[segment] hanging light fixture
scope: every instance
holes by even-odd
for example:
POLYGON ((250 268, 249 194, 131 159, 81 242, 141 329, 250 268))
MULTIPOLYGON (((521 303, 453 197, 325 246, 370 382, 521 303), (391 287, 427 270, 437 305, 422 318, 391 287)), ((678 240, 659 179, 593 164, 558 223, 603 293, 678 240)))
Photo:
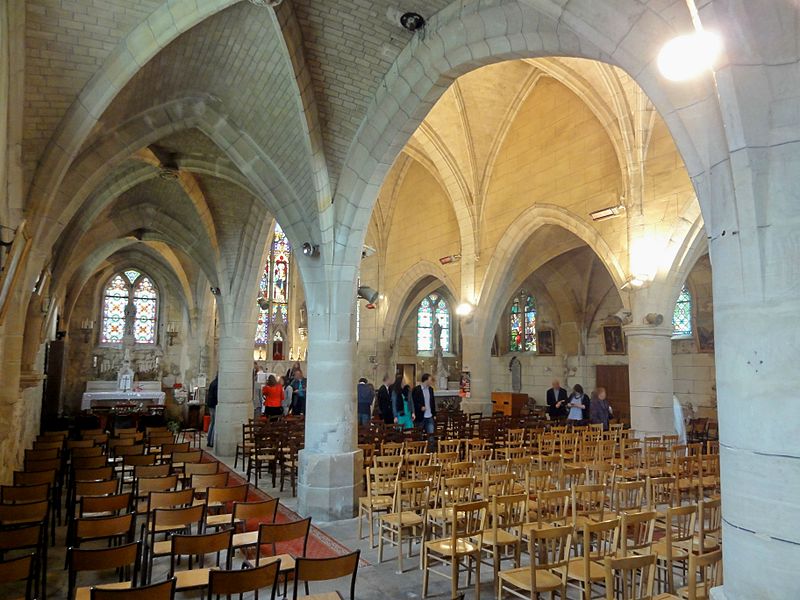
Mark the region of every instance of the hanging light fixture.
POLYGON ((691 33, 680 35, 667 42, 660 51, 657 60, 658 67, 663 76, 672 81, 685 81, 693 78, 713 68, 722 50, 722 39, 718 34, 704 30, 694 0, 685 0, 691 16, 695 31, 691 33))

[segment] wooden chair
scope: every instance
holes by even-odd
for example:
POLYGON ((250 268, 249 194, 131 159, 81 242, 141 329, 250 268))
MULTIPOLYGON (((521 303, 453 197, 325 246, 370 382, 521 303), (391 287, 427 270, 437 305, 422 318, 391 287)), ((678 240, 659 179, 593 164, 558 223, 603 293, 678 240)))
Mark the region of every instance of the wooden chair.
POLYGON ((537 598, 540 592, 551 592, 558 591, 562 599, 566 599, 566 573, 572 542, 572 526, 564 526, 531 530, 528 539, 528 548, 531 559, 530 566, 500 571, 497 578, 498 598, 503 598, 504 592, 523 598, 537 598))
POLYGON ((250 488, 248 483, 237 486, 208 488, 206 501, 207 511, 215 511, 222 510, 222 512, 206 516, 206 528, 211 527, 232 526, 236 524, 234 520, 233 510, 235 502, 246 502, 250 488))
MULTIPOLYGON (((257 550, 253 565, 261 566, 280 560, 279 573, 284 579, 284 596, 286 596, 288 574, 294 572, 296 559, 306 555, 308 539, 311 523, 311 517, 297 521, 285 523, 260 524, 256 546, 257 550), (302 540, 302 548, 299 555, 288 553, 279 553, 277 544, 294 541, 295 540, 302 540), (268 544, 272 551, 271 555, 262 555, 263 547, 268 544)), ((249 560, 245 563, 250 565, 249 560)))
POLYGON ((453 505, 453 520, 449 537, 424 542, 422 552, 423 584, 422 596, 427 598, 430 572, 451 579, 451 597, 456 598, 462 561, 468 574, 468 584, 474 567, 475 577, 475 599, 480 600, 480 579, 481 551, 487 515, 488 501, 480 501, 453 505), (436 571, 431 563, 449 566, 449 574, 443 571, 436 571))
POLYGON ((682 600, 707 600, 710 596, 710 589, 722 585, 723 581, 722 566, 722 550, 717 550, 703 554, 690 554, 688 567, 689 573, 687 585, 677 590, 677 596, 666 596, 670 598, 678 598, 682 600))
MULTIPOLYGON (((252 521, 274 523, 277 513, 279 502, 277 498, 273 498, 268 500, 251 502, 238 502, 234 503, 233 514, 233 522, 242 526, 242 531, 233 535, 232 546, 234 550, 241 549, 256 545, 258 541, 258 529, 247 531, 247 522, 252 521)), ((233 526, 237 529, 237 525, 233 526)))
POLYGON ((228 483, 229 474, 227 471, 219 473, 207 475, 197 474, 191 476, 190 480, 190 487, 195 490, 195 496, 198 498, 204 498, 207 494, 207 489, 212 488, 227 487, 228 483))
POLYGON ((127 492, 123 493, 103 496, 86 496, 82 498, 79 503, 78 514, 79 518, 102 516, 110 516, 117 515, 131 511, 133 499, 132 493, 127 492))
POLYGON ((703 499, 698 504, 698 516, 697 518, 698 530, 694 537, 694 552, 705 553, 718 549, 722 542, 722 531, 721 498, 703 499))
POLYGON ((604 562, 605 572, 605 580, 606 600, 652 600, 655 575, 656 556, 652 554, 648 554, 619 558, 607 557, 604 562))
POLYGON ((204 567, 204 559, 209 554, 216 554, 216 567, 220 567, 220 555, 223 551, 226 553, 225 568, 230 570, 232 558, 232 541, 233 529, 228 528, 214 533, 197 534, 193 535, 175 534, 171 536, 170 566, 169 577, 176 577, 176 591, 180 592, 204 588, 208 585, 211 568, 204 567), (188 556, 187 569, 176 571, 176 563, 183 556, 188 556), (193 568, 195 557, 199 558, 200 568, 193 568))
POLYGON ((402 546, 404 539, 409 541, 409 557, 411 553, 411 545, 414 538, 421 543, 425 538, 426 530, 427 514, 429 507, 431 484, 428 480, 397 481, 393 502, 392 511, 379 517, 379 562, 383 562, 383 553, 384 541, 398 548, 398 572, 403 572, 402 557, 403 553, 402 546))
POLYGON ((297 600, 299 584, 302 580, 305 590, 305 595, 309 594, 308 581, 327 581, 350 576, 350 600, 355 600, 355 587, 360 554, 360 549, 349 554, 337 557, 321 558, 307 558, 301 557, 296 560, 294 573, 293 600, 297 600))
POLYGON ((90 572, 105 571, 116 569, 118 573, 118 582, 114 583, 96 585, 92 587, 107 589, 129 589, 137 579, 139 573, 141 553, 141 542, 138 541, 108 548, 86 549, 69 547, 67 551, 68 577, 68 600, 88 600, 91 594, 90 587, 77 587, 78 574, 82 572, 90 572), (129 570, 128 577, 124 577, 124 569, 129 570))
POLYGON ((374 548, 374 527, 376 513, 387 513, 392 509, 393 495, 398 477, 398 470, 393 467, 367 467, 366 471, 367 485, 365 496, 359 498, 358 526, 358 534, 359 540, 363 538, 362 528, 363 524, 363 519, 366 515, 369 528, 370 547, 374 548))
POLYGON ((688 560, 692 552, 693 541, 697 512, 697 505, 686 505, 677 507, 670 507, 666 509, 665 518, 666 535, 652 546, 653 552, 658 556, 657 573, 665 572, 666 577, 660 580, 665 581, 668 593, 675 593, 674 570, 676 566, 681 567, 683 571, 687 566, 688 560))
POLYGON ((426 516, 426 534, 430 535, 432 531, 439 530, 441 536, 446 535, 448 525, 452 520, 452 509, 455 504, 475 501, 475 479, 471 477, 442 477, 438 491, 436 507, 428 510, 426 516))
POLYGON ((35 559, 33 554, 26 555, 6 560, 0 561, 0 585, 8 584, 26 580, 26 585, 25 600, 32 600, 33 596, 33 585, 35 578, 35 559))
POLYGON ((254 600, 259 600, 261 591, 270 588, 269 600, 275 600, 278 582, 280 559, 272 563, 247 569, 225 570, 211 570, 209 574, 209 580, 207 600, 213 600, 214 596, 218 598, 223 595, 227 597, 236 594, 240 595, 252 592, 254 600))
POLYGON ((646 480, 647 504, 647 508, 651 510, 663 511, 667 508, 675 506, 677 497, 675 477, 667 476, 663 477, 648 477, 646 480))
POLYGON ((142 477, 135 480, 134 487, 134 495, 137 501, 147 499, 151 493, 155 492, 174 491, 177 487, 178 479, 177 475, 173 475, 152 477, 142 477))
POLYGON ((614 518, 596 523, 586 522, 582 529, 580 541, 580 553, 578 553, 576 543, 576 557, 570 560, 567 567, 560 567, 559 572, 566 574, 568 582, 573 581, 577 583, 577 587, 581 590, 584 600, 591 600, 592 585, 597 582, 604 582, 605 578, 604 559, 609 556, 613 557, 617 551, 620 519, 614 518))
POLYGON ((136 588, 115 590, 98 588, 96 587, 91 588, 90 600, 174 600, 176 579, 172 578, 162 582, 136 588))
POLYGON ((5 504, 12 504, 48 501, 51 496, 51 487, 49 483, 41 483, 43 484, 22 486, 0 486, 0 503, 5 504))
POLYGON ((381 449, 380 454, 383 456, 398 456, 402 455, 403 449, 403 442, 386 442, 381 444, 381 449))
POLYGON ((75 518, 75 524, 68 544, 76 548, 80 547, 82 543, 99 541, 112 542, 132 542, 134 537, 135 512, 123 515, 104 517, 75 518))
POLYGON ((616 481, 612 492, 611 507, 612 511, 617 513, 626 512, 634 512, 641 511, 645 505, 646 493, 646 481, 639 480, 627 481, 616 481))
MULTIPOLYGON (((536 521, 523 525, 523 535, 529 535, 532 529, 540 530, 553 527, 558 527, 567 525, 570 517, 571 495, 570 490, 556 489, 558 490, 546 490, 539 493, 537 497, 536 508, 536 521)), ((572 526, 571 520, 568 525, 572 526)))
POLYGON ((183 533, 201 532, 205 514, 205 504, 196 505, 177 508, 158 508, 153 511, 152 516, 143 531, 141 536, 144 542, 143 563, 143 580, 149 583, 152 577, 152 563, 155 558, 170 555, 171 551, 171 543, 169 539, 162 541, 156 541, 156 536, 161 535, 168 536, 172 534, 183 533))
POLYGON ((620 524, 620 546, 619 557, 625 557, 635 554, 650 554, 652 550, 653 537, 656 519, 657 515, 656 511, 642 511, 640 512, 622 512, 620 524))
POLYGON ((573 526, 577 532, 581 531, 585 524, 603 521, 605 510, 605 486, 601 484, 588 484, 573 486, 571 495, 573 526))
POLYGON ((242 433, 241 442, 237 443, 235 451, 235 456, 234 469, 238 469, 238 461, 241 456, 243 468, 245 465, 245 459, 250 453, 254 447, 254 430, 255 426, 252 422, 242 424, 242 433))
POLYGON ((484 531, 482 544, 483 550, 492 557, 493 581, 497 581, 497 577, 500 570, 502 560, 513 559, 515 568, 520 566, 522 527, 527 520, 528 511, 527 504, 528 498, 526 494, 493 496, 490 505, 490 524, 484 531))
POLYGON ((34 551, 34 561, 33 568, 35 575, 34 597, 38 598, 46 596, 47 571, 45 567, 47 563, 48 546, 45 526, 40 523, 33 523, 0 527, 0 556, 5 557, 7 553, 21 550, 34 551))

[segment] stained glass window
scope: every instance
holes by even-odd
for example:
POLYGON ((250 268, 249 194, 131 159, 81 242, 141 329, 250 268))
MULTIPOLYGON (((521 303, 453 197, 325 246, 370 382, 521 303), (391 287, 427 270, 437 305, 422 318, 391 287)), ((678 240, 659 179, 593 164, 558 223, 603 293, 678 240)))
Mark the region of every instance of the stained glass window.
POLYGON ((156 339, 157 297, 157 293, 151 280, 145 276, 141 276, 138 280, 134 287, 133 302, 136 309, 133 332, 135 342, 145 344, 154 344, 156 339))
POLYGON ((116 275, 111 280, 105 290, 103 302, 101 337, 100 339, 101 343, 120 343, 124 335, 125 323, 125 309, 128 303, 129 295, 129 286, 120 275, 116 275))
POLYGON ((125 334, 126 324, 126 309, 130 303, 136 309, 132 324, 134 341, 141 344, 152 344, 156 342, 158 307, 158 293, 152 281, 137 270, 129 269, 113 277, 104 291, 102 310, 101 343, 122 343, 125 334))
POLYGON ((291 255, 291 247, 280 225, 276 223, 269 254, 259 284, 259 310, 255 340, 255 345, 266 345, 272 340, 271 327, 288 326, 289 275, 291 255))
POLYGON ((430 352, 434 350, 434 318, 438 321, 441 326, 440 342, 443 352, 450 352, 450 313, 446 300, 437 293, 433 293, 421 300, 417 313, 417 352, 430 352))
POLYGON ((513 299, 509 312, 509 351, 514 352, 536 352, 536 298, 522 290, 519 295, 513 299))
POLYGON ((681 291, 677 300, 673 316, 673 336, 691 336, 693 331, 692 328, 692 298, 688 289, 685 285, 681 291))

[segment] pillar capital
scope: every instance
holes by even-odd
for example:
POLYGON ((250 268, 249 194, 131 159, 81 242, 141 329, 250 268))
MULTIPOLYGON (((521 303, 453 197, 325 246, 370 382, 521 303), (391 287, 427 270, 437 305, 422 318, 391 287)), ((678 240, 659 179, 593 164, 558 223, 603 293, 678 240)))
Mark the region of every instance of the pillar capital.
POLYGON ((673 334, 673 329, 671 323, 668 327, 663 324, 658 326, 646 325, 637 325, 631 324, 623 326, 623 330, 628 337, 645 337, 672 338, 673 334))

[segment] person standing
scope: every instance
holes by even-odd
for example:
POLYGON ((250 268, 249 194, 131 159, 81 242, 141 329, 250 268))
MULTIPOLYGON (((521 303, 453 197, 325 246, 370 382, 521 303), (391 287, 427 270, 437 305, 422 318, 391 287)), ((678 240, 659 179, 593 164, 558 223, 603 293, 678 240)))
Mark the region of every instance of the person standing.
POLYGON ((568 424, 577 425, 583 423, 583 412, 589 402, 585 402, 586 398, 582 387, 580 384, 576 384, 573 388, 573 392, 570 396, 567 405, 569 409, 567 420, 568 424))
POLYGON ((371 409, 374 398, 374 394, 366 378, 360 378, 357 387, 358 418, 360 425, 368 425, 371 419, 371 409))
POLYGON ((561 387, 559 379, 553 379, 551 389, 548 389, 546 394, 547 410, 550 420, 555 421, 564 418, 567 412, 566 406, 568 397, 567 391, 561 387))
POLYGON ((590 423, 595 424, 602 424, 604 432, 609 429, 609 420, 613 413, 612 409, 607 399, 606 389, 603 387, 598 387, 592 394, 590 402, 590 423))
POLYGON ((414 388, 412 392, 412 397, 417 424, 422 426, 424 431, 431 436, 434 432, 435 428, 436 406, 434 392, 430 384, 430 373, 424 373, 421 377, 421 383, 414 388))
POLYGON ((277 380, 274 374, 270 374, 265 385, 262 389, 262 393, 264 398, 264 414, 268 417, 283 416, 283 410, 282 405, 284 398, 284 393, 283 388, 277 380))
POLYGON ((403 389, 403 381, 401 375, 397 375, 389 391, 391 403, 393 419, 393 423, 400 425, 403 430, 413 426, 413 421, 408 411, 408 407, 403 389))
POLYGON ((206 404, 207 410, 210 416, 210 422, 206 440, 207 447, 214 448, 215 419, 215 413, 218 402, 218 375, 216 375, 209 385, 206 397, 206 404))
POLYGON ((306 407, 306 395, 307 383, 302 371, 298 366, 293 373, 292 389, 293 387, 292 407, 291 411, 293 415, 304 415, 306 407))
POLYGON ((378 390, 377 395, 377 401, 378 407, 381 417, 385 424, 390 424, 394 423, 394 417, 389 388, 390 378, 388 374, 384 374, 382 381, 382 384, 378 390))
POLYGON ((285 415, 289 414, 292 401, 293 389, 290 382, 281 377, 280 382, 284 389, 284 399, 282 404, 283 414, 285 415))

